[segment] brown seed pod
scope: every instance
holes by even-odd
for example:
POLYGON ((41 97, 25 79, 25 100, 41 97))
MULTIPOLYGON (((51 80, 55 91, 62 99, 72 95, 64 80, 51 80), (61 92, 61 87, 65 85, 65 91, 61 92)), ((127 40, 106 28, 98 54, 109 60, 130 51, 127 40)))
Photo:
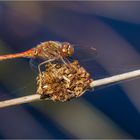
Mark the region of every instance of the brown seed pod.
POLYGON ((37 93, 39 94, 43 97, 41 98, 49 98, 54 101, 65 101, 81 96, 86 90, 90 89, 90 83, 94 80, 92 79, 91 79, 90 75, 84 68, 79 65, 78 61, 73 61, 73 62, 66 65, 64 64, 53 63, 49 64, 46 65, 46 70, 39 74, 37 78, 37 86, 38 84, 37 93))

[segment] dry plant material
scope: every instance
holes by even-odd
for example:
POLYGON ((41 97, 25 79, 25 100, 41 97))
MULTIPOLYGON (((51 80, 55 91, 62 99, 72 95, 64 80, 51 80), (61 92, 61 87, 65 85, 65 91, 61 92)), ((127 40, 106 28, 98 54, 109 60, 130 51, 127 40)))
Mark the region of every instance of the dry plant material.
POLYGON ((90 75, 84 68, 79 65, 78 60, 77 62, 76 60, 71 63, 67 64, 51 63, 50 63, 46 65, 46 70, 39 74, 39 75, 37 78, 37 83, 38 87, 37 89, 37 93, 41 95, 42 98, 48 98, 54 101, 67 101, 73 98, 75 98, 81 96, 85 91, 90 89, 90 85, 92 81, 93 83, 93 79, 91 79, 90 75))

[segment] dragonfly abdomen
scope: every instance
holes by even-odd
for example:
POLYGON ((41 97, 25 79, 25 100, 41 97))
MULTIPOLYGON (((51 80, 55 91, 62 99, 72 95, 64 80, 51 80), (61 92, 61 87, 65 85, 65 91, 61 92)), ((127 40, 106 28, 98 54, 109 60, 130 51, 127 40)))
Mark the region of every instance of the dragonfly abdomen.
POLYGON ((34 52, 33 48, 32 50, 31 48, 30 50, 20 53, 11 54, 5 55, 0 56, 0 61, 11 59, 18 58, 23 58, 21 57, 27 58, 31 58, 35 57, 34 52))

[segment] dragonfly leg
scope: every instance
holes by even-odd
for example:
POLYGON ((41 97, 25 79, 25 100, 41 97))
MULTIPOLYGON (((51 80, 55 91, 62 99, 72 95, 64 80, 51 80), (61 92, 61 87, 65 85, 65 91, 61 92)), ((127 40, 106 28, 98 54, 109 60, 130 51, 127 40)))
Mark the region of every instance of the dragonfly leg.
POLYGON ((65 65, 71 64, 70 63, 70 61, 66 58, 60 57, 60 58, 65 65))
POLYGON ((66 57, 65 60, 69 65, 70 63, 70 62, 66 57))
POLYGON ((43 62, 38 65, 38 69, 40 74, 41 74, 41 66, 45 64, 53 61, 57 59, 54 58, 52 59, 50 59, 43 62))

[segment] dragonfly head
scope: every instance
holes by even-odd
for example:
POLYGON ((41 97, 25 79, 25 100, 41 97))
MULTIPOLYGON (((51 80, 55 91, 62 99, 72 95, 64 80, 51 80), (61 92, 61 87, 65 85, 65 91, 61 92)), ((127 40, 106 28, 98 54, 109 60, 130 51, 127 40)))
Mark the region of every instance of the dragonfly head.
POLYGON ((71 44, 67 42, 63 42, 61 48, 61 50, 60 51, 62 56, 64 57, 68 57, 72 56, 74 52, 74 48, 71 44))

